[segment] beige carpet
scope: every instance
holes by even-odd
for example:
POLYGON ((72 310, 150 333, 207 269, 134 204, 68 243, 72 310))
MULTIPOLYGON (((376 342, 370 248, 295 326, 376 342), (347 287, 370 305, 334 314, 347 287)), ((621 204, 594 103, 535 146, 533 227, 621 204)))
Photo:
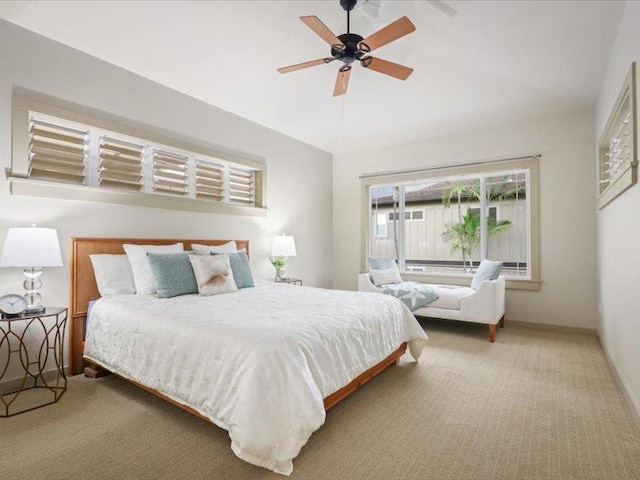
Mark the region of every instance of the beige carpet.
MULTIPOLYGON (((496 344, 487 342, 485 328, 428 322, 425 327, 432 338, 419 364, 405 362, 388 370, 330 411, 325 425, 315 433, 295 462, 292 478, 301 480, 330 479, 476 479, 640 479, 640 429, 611 372, 595 337, 511 327, 499 331, 496 344)), ((250 465, 233 456, 226 432, 195 418, 114 377, 96 380, 74 377, 61 403, 9 419, 0 419, 0 479, 278 479, 283 477, 250 465)))

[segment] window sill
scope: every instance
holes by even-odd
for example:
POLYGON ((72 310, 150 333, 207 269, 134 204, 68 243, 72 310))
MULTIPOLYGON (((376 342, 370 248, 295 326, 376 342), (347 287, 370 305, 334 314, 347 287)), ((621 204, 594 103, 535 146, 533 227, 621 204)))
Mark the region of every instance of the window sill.
POLYGON ((151 194, 114 190, 103 188, 90 187, 82 185, 61 184, 18 177, 8 175, 10 194, 15 195, 21 195, 70 200, 88 201, 146 207, 197 212, 240 215, 246 216, 267 217, 267 208, 221 203, 204 200, 158 194, 151 194))
MULTIPOLYGON (((470 286, 473 276, 464 274, 458 275, 444 275, 424 274, 412 272, 405 272, 401 274, 403 280, 414 281, 424 283, 436 284, 453 285, 470 286)), ((540 280, 528 279, 519 279, 506 277, 506 288, 510 290, 520 290, 539 291, 542 283, 540 280)))

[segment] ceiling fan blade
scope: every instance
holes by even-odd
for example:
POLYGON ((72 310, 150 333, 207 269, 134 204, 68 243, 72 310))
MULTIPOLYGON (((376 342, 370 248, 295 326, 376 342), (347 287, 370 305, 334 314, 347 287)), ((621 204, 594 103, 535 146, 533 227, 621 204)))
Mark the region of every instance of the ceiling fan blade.
POLYGON ((410 76, 414 69, 408 67, 375 57, 368 56, 361 60, 361 65, 366 68, 394 77, 401 80, 405 80, 410 76))
POLYGON ((334 60, 334 58, 324 58, 302 63, 289 66, 285 67, 278 68, 277 71, 282 74, 307 68, 323 64, 328 63, 334 60))
POLYGON ((360 47, 364 52, 369 52, 381 47, 410 33, 416 30, 415 27, 408 17, 404 16, 361 41, 360 43, 360 47))
POLYGON ((339 69, 335 84, 333 96, 337 96, 345 94, 347 91, 350 76, 351 72, 351 67, 343 71, 343 68, 339 69))
POLYGON ((453 17, 457 14, 457 10, 449 5, 447 5, 444 1, 438 0, 427 0, 428 3, 448 16, 453 17))
POLYGON ((314 16, 303 16, 299 18, 310 28, 326 42, 330 45, 339 45, 343 44, 338 38, 318 17, 314 16))

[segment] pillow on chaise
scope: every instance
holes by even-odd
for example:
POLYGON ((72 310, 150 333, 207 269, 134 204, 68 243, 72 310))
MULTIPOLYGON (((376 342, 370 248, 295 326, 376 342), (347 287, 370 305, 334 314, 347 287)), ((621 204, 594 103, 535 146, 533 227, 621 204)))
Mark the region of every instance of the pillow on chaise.
POLYGON ((487 280, 496 280, 500 275, 501 271, 503 267, 503 262, 500 262, 488 260, 484 259, 486 260, 482 260, 475 274, 471 283, 471 289, 478 290, 483 282, 487 280))
POLYGON ((384 270, 392 268, 397 267, 395 259, 391 257, 368 257, 368 262, 369 270, 384 270))
POLYGON ((373 284, 378 287, 382 285, 402 283, 402 279, 398 269, 396 265, 396 267, 387 269, 379 270, 370 270, 370 274, 373 284))

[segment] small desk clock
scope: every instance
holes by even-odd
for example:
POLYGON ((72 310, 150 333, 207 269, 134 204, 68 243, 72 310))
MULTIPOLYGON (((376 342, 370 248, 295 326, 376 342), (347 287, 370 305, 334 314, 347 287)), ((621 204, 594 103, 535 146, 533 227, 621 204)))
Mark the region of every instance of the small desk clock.
POLYGON ((22 295, 14 294, 8 294, 0 297, 0 313, 2 314, 2 318, 6 318, 17 317, 26 310, 27 304, 26 299, 22 295))

